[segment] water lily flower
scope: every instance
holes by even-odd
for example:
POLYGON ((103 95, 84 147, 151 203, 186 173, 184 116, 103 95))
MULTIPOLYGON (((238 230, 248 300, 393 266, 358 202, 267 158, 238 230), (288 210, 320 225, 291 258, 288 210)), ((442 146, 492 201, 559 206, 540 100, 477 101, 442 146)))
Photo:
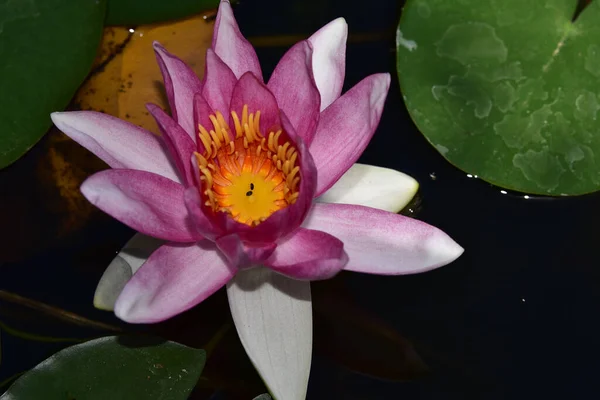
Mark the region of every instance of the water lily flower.
POLYGON ((157 43, 153 45, 164 80, 172 116, 153 104, 146 105, 162 132, 160 137, 125 121, 98 112, 53 112, 55 126, 106 162, 112 169, 97 173, 82 183, 81 192, 94 205, 142 234, 161 240, 160 245, 149 257, 136 260, 141 267, 131 276, 123 271, 123 288, 115 287, 113 296, 119 295, 113 308, 118 317, 133 324, 159 322, 193 307, 227 284, 231 309, 242 343, 276 398, 283 400, 305 397, 312 342, 309 281, 330 278, 342 270, 389 275, 419 273, 445 265, 458 257, 464 250, 442 231, 419 221, 390 212, 397 200, 372 200, 373 185, 385 188, 412 186, 416 190, 415 181, 382 168, 354 165, 376 131, 390 84, 389 73, 371 75, 342 95, 347 27, 344 19, 336 19, 307 39, 293 46, 283 57, 265 85, 255 50, 240 32, 228 1, 220 2, 211 49, 207 50, 205 77, 200 81, 188 66, 157 43), (297 372, 298 379, 286 383, 281 374, 297 372), (282 335, 280 330, 294 329, 295 339, 282 335), (294 342, 294 354, 289 354, 289 343, 294 342), (278 312, 264 312, 271 306, 278 312))

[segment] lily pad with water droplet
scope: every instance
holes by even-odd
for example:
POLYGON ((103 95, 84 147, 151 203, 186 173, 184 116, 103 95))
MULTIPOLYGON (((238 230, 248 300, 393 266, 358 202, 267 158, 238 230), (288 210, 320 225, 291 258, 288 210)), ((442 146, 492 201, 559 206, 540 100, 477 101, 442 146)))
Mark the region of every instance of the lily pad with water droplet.
POLYGON ((448 161, 465 171, 499 186, 523 192, 550 195, 577 195, 600 190, 600 23, 600 1, 592 1, 573 22, 578 0, 465 0, 457 1, 435 0, 408 0, 403 12, 397 34, 397 65, 400 83, 410 115, 423 134, 448 161))
POLYGON ((55 354, 16 380, 4 395, 0 396, 0 400, 38 399, 51 400, 83 399, 94 400, 122 399, 135 400, 162 399, 167 400, 186 400, 201 374, 207 356, 203 350, 195 349, 176 343, 141 337, 119 337, 111 336, 93 340, 67 348, 55 354))

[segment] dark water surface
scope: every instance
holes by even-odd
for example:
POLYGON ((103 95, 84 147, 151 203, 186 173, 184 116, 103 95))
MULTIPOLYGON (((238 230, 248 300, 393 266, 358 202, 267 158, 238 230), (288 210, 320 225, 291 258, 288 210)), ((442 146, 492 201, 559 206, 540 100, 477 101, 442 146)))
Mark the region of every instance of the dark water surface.
MULTIPOLYGON (((335 359, 315 351, 308 399, 455 399, 596 398, 598 390, 595 375, 600 370, 597 319, 600 302, 599 242, 600 196, 591 195, 575 198, 525 198, 518 193, 501 194, 500 189, 467 175, 448 164, 415 128, 403 105, 395 71, 394 33, 400 13, 400 3, 391 0, 362 3, 338 0, 305 1, 245 0, 235 10, 242 32, 249 37, 307 35, 337 16, 345 16, 350 29, 345 90, 369 74, 390 71, 393 81, 380 127, 360 161, 404 171, 417 179, 421 185, 417 217, 444 230, 467 250, 455 263, 432 272, 415 276, 385 277, 346 273, 334 280, 346 286, 357 305, 410 340, 431 370, 428 375, 410 382, 386 380, 353 372, 335 359)), ((76 237, 70 237, 49 248, 1 266, 0 288, 54 305, 98 321, 120 325, 112 315, 93 309, 91 301, 97 280, 115 252, 132 235, 130 230, 102 215, 76 237)), ((37 343, 14 338, 3 332, 0 380, 37 364, 62 345, 37 343)), ((97 335, 98 331, 38 319, 26 308, 13 307, 0 299, 0 319, 12 322, 29 331, 82 338, 97 335)), ((203 319, 197 335, 209 337, 217 326, 230 320, 222 290, 198 310, 203 319)), ((246 360, 239 361, 242 380, 226 384, 216 395, 214 389, 198 390, 196 398, 244 398, 232 388, 260 384, 246 360)), ((287 47, 265 45, 256 49, 267 77, 287 47)), ((175 338, 184 335, 194 311, 169 323, 160 333, 175 338)), ((227 348, 210 359, 207 367, 233 362, 227 348)), ((347 353, 357 352, 357 347, 348 347, 347 353)), ((327 290, 327 284, 319 284, 318 289, 327 290)), ((239 350, 235 335, 232 346, 239 350)), ((2 235, 11 234, 5 226, 2 235)))

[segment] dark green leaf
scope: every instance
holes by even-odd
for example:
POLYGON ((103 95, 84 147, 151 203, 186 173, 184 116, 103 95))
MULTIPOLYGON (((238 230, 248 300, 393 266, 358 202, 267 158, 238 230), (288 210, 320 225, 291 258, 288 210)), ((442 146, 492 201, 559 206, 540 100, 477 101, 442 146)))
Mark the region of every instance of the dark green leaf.
POLYGON ((1 400, 34 400, 38 399, 51 400, 81 399, 92 400, 144 400, 153 399, 170 400, 187 399, 201 374, 206 358, 205 352, 172 342, 159 342, 155 340, 136 338, 110 336, 94 340, 62 350, 19 378, 0 399, 1 400))
POLYGON ((108 25, 132 25, 145 24, 176 19, 195 14, 218 7, 219 0, 173 0, 169 1, 159 0, 108 0, 106 23, 108 25))
POLYGON ((49 113, 64 109, 89 71, 101 37, 105 6, 103 0, 11 0, 0 2, 0 86, 2 93, 0 100, 0 169, 16 160, 35 144, 48 129, 51 123, 49 113))
POLYGON ((404 10, 397 35, 398 49, 398 72, 407 107, 417 126, 442 155, 459 168, 494 184, 523 192, 551 195, 576 195, 600 190, 600 23, 600 1, 594 1, 572 22, 578 0, 471 0, 457 1, 435 0, 409 0, 404 10))

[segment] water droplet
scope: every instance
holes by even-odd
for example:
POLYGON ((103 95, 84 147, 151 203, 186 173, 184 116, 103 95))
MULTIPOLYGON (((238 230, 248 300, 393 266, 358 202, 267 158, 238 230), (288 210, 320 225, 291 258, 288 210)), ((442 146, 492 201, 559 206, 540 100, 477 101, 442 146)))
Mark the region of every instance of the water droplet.
POLYGON ((411 52, 417 49, 417 43, 413 40, 409 40, 403 37, 403 35, 400 29, 398 29, 396 33, 396 40, 397 46, 401 46, 405 48, 411 52))
POLYGON ((436 144, 435 147, 442 155, 446 155, 449 151, 450 150, 446 147, 440 144, 436 144))

